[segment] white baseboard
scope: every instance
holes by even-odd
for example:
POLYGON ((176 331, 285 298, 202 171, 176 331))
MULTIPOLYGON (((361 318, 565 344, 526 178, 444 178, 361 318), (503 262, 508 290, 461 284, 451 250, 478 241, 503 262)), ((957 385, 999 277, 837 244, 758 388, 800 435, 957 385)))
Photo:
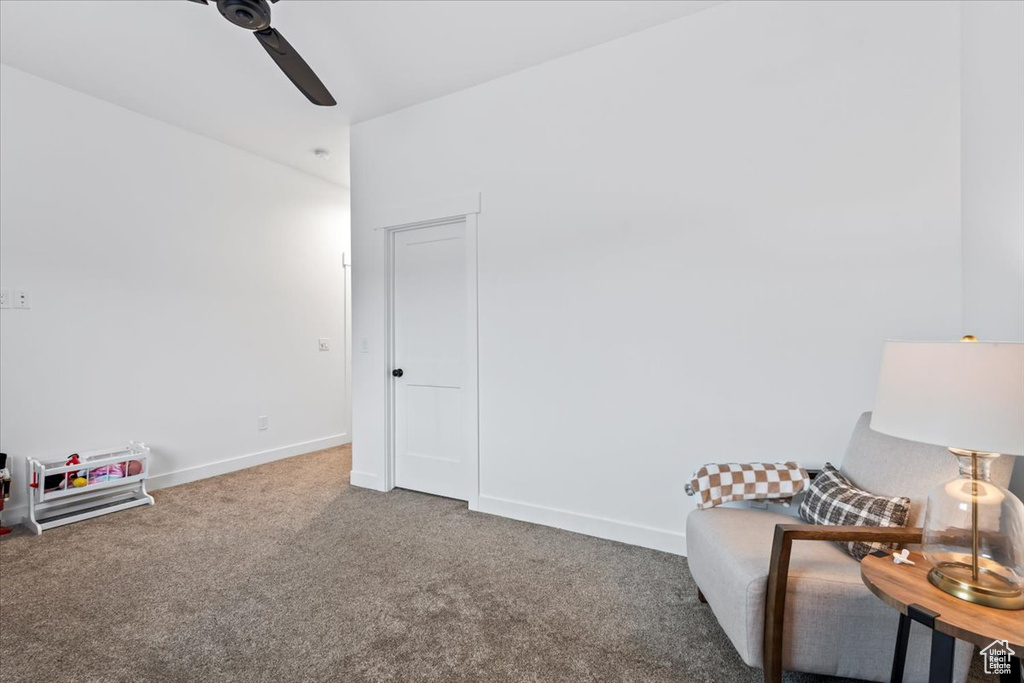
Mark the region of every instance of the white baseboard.
POLYGON ((481 495, 479 499, 479 511, 486 513, 557 528, 679 555, 686 556, 686 538, 684 533, 644 526, 563 510, 489 496, 481 495))
POLYGON ((350 484, 357 487, 365 488, 379 491, 383 491, 380 478, 375 474, 363 472, 350 471, 350 484))
POLYGON ((0 514, 0 519, 5 527, 11 527, 24 523, 28 518, 28 508, 27 504, 14 506, 6 505, 4 509, 0 514))
POLYGON ((147 489, 152 491, 195 481, 279 460, 346 444, 351 441, 346 433, 335 435, 269 450, 239 456, 150 477, 147 481, 147 489))

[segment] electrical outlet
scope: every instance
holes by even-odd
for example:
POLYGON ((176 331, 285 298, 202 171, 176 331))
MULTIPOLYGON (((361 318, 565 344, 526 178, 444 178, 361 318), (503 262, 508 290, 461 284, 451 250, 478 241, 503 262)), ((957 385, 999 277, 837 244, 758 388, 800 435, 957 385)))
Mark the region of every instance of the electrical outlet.
POLYGON ((26 309, 31 308, 31 302, 28 290, 21 288, 14 290, 14 295, 13 304, 14 308, 26 309))
POLYGON ((365 354, 369 352, 369 342, 368 337, 362 337, 360 347, 361 352, 365 354))
POLYGON ((319 338, 318 341, 319 347, 319 351, 323 352, 324 351, 330 351, 329 338, 319 338))
POLYGON ((9 309, 11 306, 11 293, 10 289, 6 288, 2 288, 0 291, 0 308, 5 309, 9 309))
POLYGON ((257 424, 258 430, 267 430, 269 425, 269 417, 265 415, 257 417, 257 424))

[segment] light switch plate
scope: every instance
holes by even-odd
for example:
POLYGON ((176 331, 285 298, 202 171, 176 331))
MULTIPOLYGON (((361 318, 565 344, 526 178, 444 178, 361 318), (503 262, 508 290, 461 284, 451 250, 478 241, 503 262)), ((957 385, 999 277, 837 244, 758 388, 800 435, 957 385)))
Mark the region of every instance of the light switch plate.
POLYGON ((319 338, 318 341, 319 351, 329 351, 330 349, 329 338, 319 338))
POLYGON ((0 309, 7 309, 11 308, 11 293, 10 289, 6 288, 0 288, 0 309))
POLYGON ((257 424, 258 430, 264 430, 268 429, 269 423, 269 417, 265 415, 257 417, 257 424))

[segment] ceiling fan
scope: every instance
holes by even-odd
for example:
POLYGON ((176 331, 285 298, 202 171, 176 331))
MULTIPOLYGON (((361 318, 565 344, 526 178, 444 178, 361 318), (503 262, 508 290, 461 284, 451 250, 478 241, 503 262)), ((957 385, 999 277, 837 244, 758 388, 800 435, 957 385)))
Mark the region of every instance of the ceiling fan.
MULTIPOLYGON (((215 0, 216 7, 226 19, 237 26, 252 31, 259 42, 284 73, 301 92, 314 104, 322 106, 335 106, 336 101, 310 67, 287 41, 282 34, 270 26, 271 11, 267 0, 215 0)), ((209 4, 209 0, 190 0, 197 3, 209 4)))

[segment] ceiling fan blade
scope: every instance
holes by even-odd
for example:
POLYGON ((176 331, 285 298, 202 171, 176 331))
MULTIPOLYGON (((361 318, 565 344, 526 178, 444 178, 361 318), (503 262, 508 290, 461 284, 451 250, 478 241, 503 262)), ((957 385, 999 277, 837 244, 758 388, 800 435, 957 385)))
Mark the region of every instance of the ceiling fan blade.
POLYGON ((190 1, 201 4, 208 5, 208 0, 190 0, 190 1))
POLYGON ((269 27, 254 34, 260 43, 285 74, 302 93, 313 103, 322 106, 336 106, 336 101, 321 81, 303 59, 276 29, 269 27))

